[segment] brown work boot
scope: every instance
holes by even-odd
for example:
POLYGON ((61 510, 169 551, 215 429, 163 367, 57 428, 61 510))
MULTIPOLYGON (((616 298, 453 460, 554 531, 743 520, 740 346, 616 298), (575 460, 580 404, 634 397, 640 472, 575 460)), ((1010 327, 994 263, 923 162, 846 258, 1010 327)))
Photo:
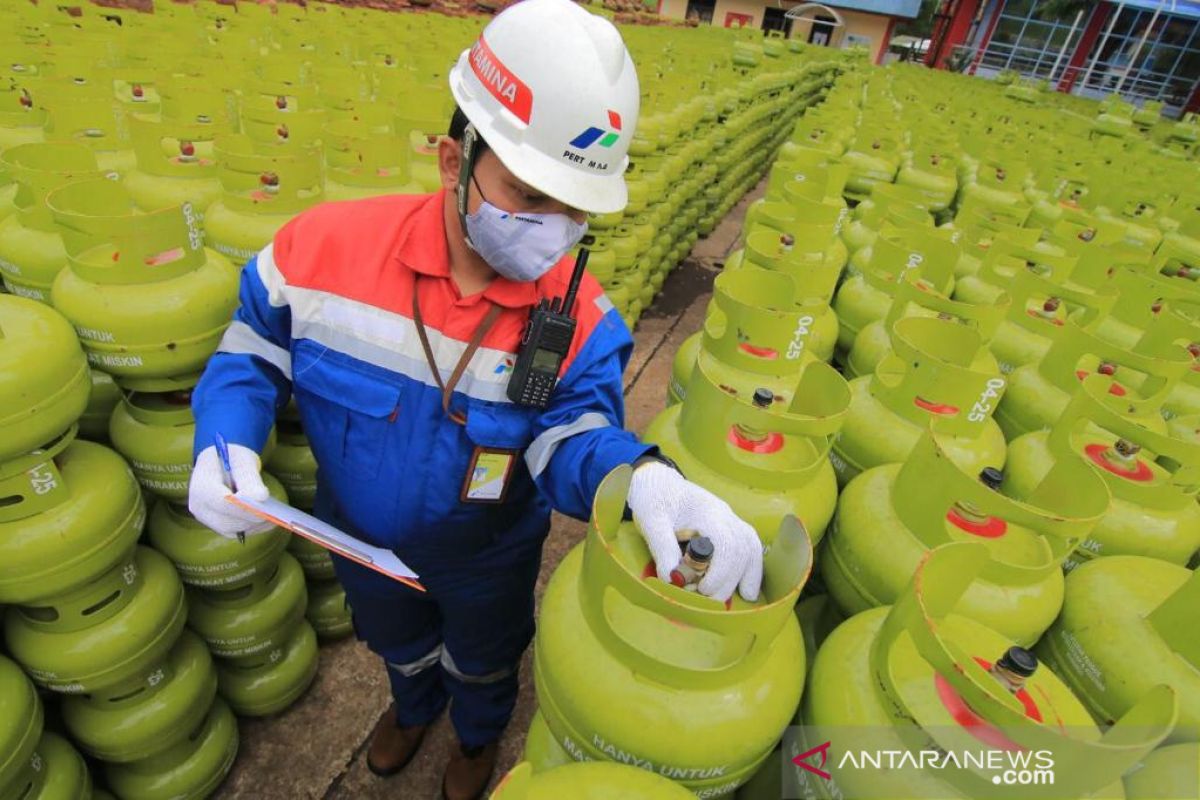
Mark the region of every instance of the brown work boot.
POLYGON ((466 748, 461 745, 453 751, 444 776, 442 787, 442 800, 478 800, 482 797, 494 770, 497 758, 498 744, 494 742, 480 747, 466 748))
POLYGON ((367 756, 367 765, 371 772, 379 776, 388 776, 398 773, 410 762, 417 752, 429 726, 425 725, 402 727, 397 725, 396 709, 394 702, 378 721, 372 733, 367 756))

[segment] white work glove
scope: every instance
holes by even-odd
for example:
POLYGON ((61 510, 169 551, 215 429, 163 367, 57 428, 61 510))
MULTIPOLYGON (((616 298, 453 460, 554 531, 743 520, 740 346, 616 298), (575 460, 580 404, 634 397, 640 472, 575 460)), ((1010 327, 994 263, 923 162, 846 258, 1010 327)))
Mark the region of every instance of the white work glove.
MULTIPOLYGON (((232 493, 225 483, 221 462, 215 446, 210 446, 199 454, 189 483, 188 508, 193 517, 218 534, 227 538, 233 538, 240 532, 250 535, 271 531, 275 525, 225 500, 232 493)), ((261 478, 259 457, 251 448, 229 443, 228 448, 231 470, 237 497, 255 501, 263 501, 269 498, 269 492, 261 478)))
POLYGON ((663 463, 649 462, 636 467, 632 476, 627 502, 653 556, 659 578, 667 583, 682 559, 677 531, 693 530, 710 539, 714 547, 711 561, 697 587, 700 593, 724 602, 730 598, 736 587, 744 600, 753 601, 758 598, 762 578, 763 550, 755 529, 736 515, 728 504, 705 489, 685 479, 680 473, 663 463))

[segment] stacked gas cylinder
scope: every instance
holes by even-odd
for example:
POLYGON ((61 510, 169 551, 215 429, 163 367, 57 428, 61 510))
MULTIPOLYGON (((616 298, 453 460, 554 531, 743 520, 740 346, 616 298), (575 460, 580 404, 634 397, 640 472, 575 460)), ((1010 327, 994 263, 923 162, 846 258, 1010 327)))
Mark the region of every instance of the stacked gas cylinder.
MULTIPOLYGON (((67 318, 48 306, 26 298, 0 294, 0 325, 5 363, 19 366, 4 372, 3 479, 6 484, 0 566, 0 602, 11 604, 5 616, 4 640, 11 655, 41 688, 62 697, 61 715, 66 730, 81 751, 105 763, 106 784, 119 796, 162 797, 211 791, 229 770, 237 750, 237 726, 229 707, 216 697, 218 677, 205 642, 184 628, 188 615, 184 586, 170 560, 155 549, 138 544, 147 515, 139 481, 122 456, 102 444, 76 438, 90 383, 85 353, 67 318)), ((14 750, 20 762, 1 776, 18 797, 87 797, 87 771, 70 746, 47 733, 37 745, 42 711, 23 702, 15 718, 5 713, 0 726, 33 737, 14 750)), ((23 693, 23 681, 4 681, 4 691, 23 693)))
POLYGON ((703 328, 678 349, 666 410, 643 432, 692 480, 716 493, 756 529, 765 547, 764 588, 759 601, 722 604, 661 580, 634 524, 621 518, 628 471, 613 473, 598 492, 587 539, 557 569, 546 591, 534 659, 539 706, 524 753, 536 773, 575 760, 620 761, 672 778, 700 797, 867 797, 998 796, 991 774, 957 770, 821 771, 851 748, 900 750, 931 737, 946 749, 967 743, 1049 749, 1058 761, 1053 797, 1184 797, 1200 792, 1200 578, 1195 571, 1200 543, 1200 383, 1200 220, 1197 164, 1140 137, 1089 137, 1090 118, 1045 92, 1032 104, 995 85, 954 75, 901 68, 849 71, 797 123, 770 170, 766 196, 747 211, 741 242, 716 280, 703 328), (593 701, 612 692, 626 700, 618 709, 593 701), (802 726, 773 750, 789 723, 802 726), (804 589, 794 615, 780 613, 804 589), (807 753, 812 770, 788 762, 807 753))
POLYGON ((1183 160, 1195 158, 1200 146, 1200 118, 1193 112, 1184 114, 1182 119, 1172 120, 1163 116, 1164 105, 1163 101, 1146 101, 1139 108, 1118 95, 1110 95, 1101 102, 1091 122, 1090 136, 1094 138, 1107 136, 1121 139, 1144 136, 1157 143, 1161 154, 1183 160))
MULTIPOLYGON (((204 243, 239 266, 258 251, 287 219, 317 203, 391 193, 429 192, 442 187, 436 163, 438 138, 446 132, 453 106, 446 79, 447 68, 479 32, 487 18, 386 14, 317 4, 309 13, 293 5, 241 7, 203 3, 187 6, 166 5, 151 16, 117 12, 121 27, 106 21, 109 12, 70 17, 55 10, 21 10, 4 47, 16 53, 15 71, 4 88, 11 105, 0 116, 0 151, 17 144, 71 139, 92 152, 98 175, 116 175, 140 211, 185 204, 204 243), (163 52, 159 38, 176 44, 179 52, 163 52)), ((638 65, 643 89, 642 114, 636 131, 616 116, 608 118, 606 137, 631 136, 630 204, 624 212, 590 219, 591 268, 631 327, 661 287, 666 276, 761 175, 796 115, 818 100, 846 61, 842 56, 820 56, 774 39, 761 43, 741 33, 714 28, 687 32, 629 26, 624 32, 638 65)), ((62 258, 27 266, 11 258, 0 241, 0 271, 10 292, 45 297, 62 258)), ((62 153, 24 154, 23 159, 75 173, 89 169, 62 153)), ((12 211, 18 177, 0 169, 0 216, 12 211)))
MULTIPOLYGON (((110 9, 6 5, 0 12, 0 45, 11 63, 0 87, 0 273, 0 352, 17 367, 0 377, 0 480, 11 488, 0 503, 0 604, 6 604, 7 662, 0 736, 0 798, 85 797, 91 782, 78 750, 103 765, 104 785, 121 797, 205 796, 230 769, 239 743, 235 714, 257 716, 281 712, 307 689, 317 668, 316 639, 348 635, 350 614, 327 552, 276 529, 241 541, 215 536, 189 516, 185 502, 194 446, 190 393, 228 326, 237 301, 238 271, 290 217, 321 201, 437 190, 436 144, 451 117, 445 70, 487 19, 393 15, 337 7, 160 5, 152 16, 110 9), (42 688, 62 695, 63 727, 78 749, 43 729, 41 705, 16 663, 42 688)), ((728 31, 673 32, 626 29, 644 81, 643 113, 631 147, 630 208, 622 215, 591 219, 591 267, 632 326, 668 273, 760 177, 801 113, 819 100, 854 57, 826 56, 728 31)), ((292 405, 282 409, 262 461, 272 495, 307 510, 314 502, 316 465, 292 405)), ((799 573, 785 577, 761 623, 765 632, 785 631, 802 581, 799 573)), ((808 546, 795 530, 784 537, 798 554, 808 546)), ((800 654, 794 637, 772 663, 800 654)), ((778 708, 795 705, 789 689, 778 708)))
MULTIPOLYGON (((631 328, 661 289, 667 275, 761 177, 797 115, 819 102, 845 63, 843 59, 815 59, 811 52, 741 38, 735 42, 731 59, 713 59, 713 51, 729 47, 728 32, 710 29, 675 38, 664 54, 662 32, 651 28, 631 28, 624 32, 638 67, 643 94, 641 114, 629 151, 629 204, 622 212, 590 218, 589 233, 582 244, 590 249, 589 267, 631 328)), ((621 120, 610 120, 617 131, 621 120)))

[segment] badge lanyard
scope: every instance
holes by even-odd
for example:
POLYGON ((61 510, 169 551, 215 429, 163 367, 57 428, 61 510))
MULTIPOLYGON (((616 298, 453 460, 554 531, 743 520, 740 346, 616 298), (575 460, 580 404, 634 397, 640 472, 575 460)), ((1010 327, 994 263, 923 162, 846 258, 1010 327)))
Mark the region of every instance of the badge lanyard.
MULTIPOLYGON (((476 446, 467 469, 459 499, 465 503, 501 503, 505 501, 519 451, 476 446)), ((493 304, 479 325, 447 381, 443 383, 422 319, 418 297, 419 284, 415 281, 413 289, 413 317, 426 359, 437 385, 442 391, 442 408, 450 419, 461 425, 466 425, 466 417, 462 414, 450 411, 449 406, 452 393, 470 361, 480 346, 485 335, 493 326, 501 312, 500 307, 493 304)))
POLYGON ((465 425, 466 419, 463 414, 450 411, 449 406, 452 393, 472 358, 479 348, 485 335, 491 329, 501 313, 501 308, 493 303, 484 318, 480 323, 447 381, 443 382, 439 369, 436 363, 423 321, 418 300, 419 288, 419 281, 414 281, 413 292, 413 319, 428 364, 437 385, 442 392, 442 401, 443 409, 449 418, 461 425, 465 425))

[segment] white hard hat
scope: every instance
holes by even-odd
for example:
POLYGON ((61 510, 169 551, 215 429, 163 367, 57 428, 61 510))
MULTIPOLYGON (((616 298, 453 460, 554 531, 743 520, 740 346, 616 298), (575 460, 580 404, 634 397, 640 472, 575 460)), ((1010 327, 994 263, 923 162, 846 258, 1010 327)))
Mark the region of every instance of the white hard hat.
POLYGON ((451 91, 460 109, 503 164, 522 181, 567 205, 596 214, 618 212, 626 206, 627 194, 623 174, 628 164, 627 151, 638 121, 639 86, 633 62, 616 28, 609 21, 585 11, 570 0, 523 0, 500 13, 485 29, 473 47, 463 52, 449 75, 451 91))

